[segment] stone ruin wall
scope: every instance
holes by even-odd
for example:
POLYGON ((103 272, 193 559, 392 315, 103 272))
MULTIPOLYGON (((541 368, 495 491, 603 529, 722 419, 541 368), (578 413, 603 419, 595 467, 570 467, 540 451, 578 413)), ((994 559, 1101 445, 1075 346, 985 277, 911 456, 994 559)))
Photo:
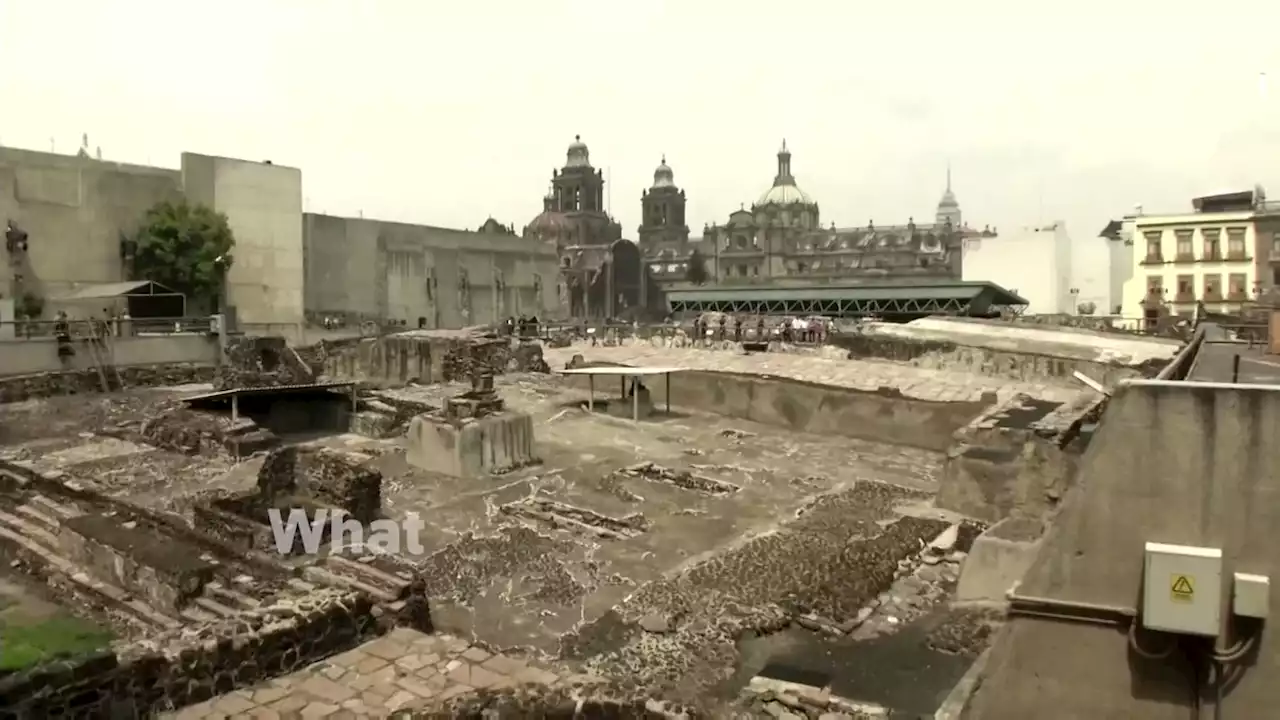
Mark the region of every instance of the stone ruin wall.
MULTIPOLYGON (((86 369, 66 372, 43 373, 0 378, 0 404, 22 402, 28 400, 55 396, 100 393, 102 389, 101 379, 96 370, 86 369)), ((214 367, 181 363, 151 366, 135 366, 118 368, 125 388, 147 388, 212 382, 216 371, 214 367)), ((114 371, 108 373, 108 379, 113 388, 118 386, 114 371)))
POLYGON ((278 507, 280 502, 302 497, 309 498, 327 507, 343 510, 356 520, 366 525, 379 518, 382 509, 381 490, 382 474, 367 463, 372 457, 360 453, 346 452, 325 448, 307 448, 290 446, 272 451, 265 460, 259 472, 257 489, 258 497, 265 507, 278 507))
POLYGON ((262 337, 241 336, 228 338, 224 364, 218 368, 213 382, 215 390, 224 390, 255 387, 267 387, 310 384, 316 382, 316 375, 311 368, 283 337, 262 337))
POLYGON ((0 706, 15 717, 145 717, 195 703, 293 671, 355 646, 377 634, 372 602, 359 593, 324 590, 298 600, 284 600, 238 617, 195 628, 185 628, 145 639, 88 658, 52 662, 0 678, 0 706))
MULTIPOLYGON (((314 589, 305 593, 279 592, 295 573, 272 558, 251 553, 191 527, 176 518, 109 497, 75 484, 58 472, 42 474, 17 463, 0 462, 0 495, 30 490, 59 501, 93 508, 95 512, 81 516, 101 521, 109 517, 126 528, 166 535, 189 545, 196 555, 215 557, 228 564, 221 572, 248 575, 269 600, 262 606, 225 618, 118 642, 111 650, 80 658, 56 660, 22 671, 0 676, 0 708, 19 717, 144 717, 197 702, 292 671, 353 647, 398 624, 430 632, 431 626, 425 583, 420 579, 408 582, 399 602, 384 606, 364 591, 344 585, 314 589)), ((289 469, 300 472, 317 468, 326 485, 308 485, 322 495, 353 498, 349 505, 369 507, 371 477, 354 458, 335 457, 341 453, 321 452, 299 458, 294 451, 289 469)), ((46 582, 69 608, 85 612, 131 636, 106 606, 111 601, 82 593, 93 581, 69 582, 64 570, 49 566, 46 559, 24 555, 1 536, 0 547, 21 569, 46 582)), ((266 472, 266 483, 288 484, 278 473, 266 472)), ((183 582, 181 578, 155 578, 157 585, 183 582)), ((118 567, 130 560, 121 556, 108 563, 118 567)))
POLYGON ((336 343, 322 343, 319 350, 306 350, 307 355, 323 357, 325 376, 337 379, 350 379, 393 385, 466 381, 477 371, 500 375, 510 372, 550 372, 543 358, 541 344, 535 341, 472 335, 439 335, 426 337, 397 335, 336 343))

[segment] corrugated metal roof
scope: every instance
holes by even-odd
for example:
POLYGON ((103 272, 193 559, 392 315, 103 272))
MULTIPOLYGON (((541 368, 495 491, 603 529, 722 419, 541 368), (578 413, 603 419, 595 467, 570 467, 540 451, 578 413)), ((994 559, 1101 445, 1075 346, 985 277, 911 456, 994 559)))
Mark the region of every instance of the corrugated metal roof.
POLYGON ((183 402, 189 402, 223 399, 228 399, 234 396, 275 394, 285 394, 330 389, 349 388, 358 384, 354 382, 329 382, 322 383, 238 388, 197 395, 183 398, 183 402))
POLYGON ((985 282, 954 282, 956 283, 861 285, 781 288, 777 287, 745 287, 701 288, 693 290, 667 290, 668 300, 673 302, 796 301, 885 300, 971 299, 987 289, 997 292, 997 299, 1012 304, 1027 303, 1022 298, 994 284, 985 282))
POLYGON ((167 295, 181 295, 175 291, 154 281, 142 280, 111 283, 100 283, 90 284, 63 295, 50 299, 54 301, 69 301, 116 298, 130 296, 167 295), (147 292, 137 292, 145 288, 147 292))

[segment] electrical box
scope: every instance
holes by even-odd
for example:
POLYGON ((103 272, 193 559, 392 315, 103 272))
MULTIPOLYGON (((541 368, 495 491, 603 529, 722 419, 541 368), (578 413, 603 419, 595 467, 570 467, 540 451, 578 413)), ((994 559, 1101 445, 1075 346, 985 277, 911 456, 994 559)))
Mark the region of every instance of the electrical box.
POLYGON ((1258 619, 1267 619, 1269 610, 1269 580, 1268 576, 1236 572, 1234 576, 1232 613, 1237 616, 1258 619))
POLYGON ((1223 600, 1222 583, 1222 549, 1148 542, 1145 546, 1142 622, 1146 629, 1170 633, 1217 637, 1220 633, 1223 600))

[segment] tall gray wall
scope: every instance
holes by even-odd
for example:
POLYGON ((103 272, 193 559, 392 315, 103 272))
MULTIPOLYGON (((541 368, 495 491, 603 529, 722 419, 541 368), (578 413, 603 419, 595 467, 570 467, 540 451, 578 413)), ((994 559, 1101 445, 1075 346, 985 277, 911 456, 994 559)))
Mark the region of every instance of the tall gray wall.
MULTIPOLYGON (((175 170, 99 161, 93 159, 0 147, 0 233, 7 219, 15 220, 29 235, 28 265, 24 273, 24 287, 47 298, 66 293, 78 283, 115 282, 122 279, 119 236, 136 230, 144 212, 159 201, 181 198, 180 174, 175 170)), ((0 295, 11 297, 13 290, 9 258, 0 243, 0 295)), ((103 307, 79 308, 97 314, 103 307)))
POLYGON ((417 327, 418 318, 425 318, 427 328, 448 328, 493 322, 512 315, 535 314, 543 317, 559 313, 557 256, 554 248, 511 235, 494 232, 477 232, 365 219, 345 218, 307 213, 304 217, 307 311, 313 316, 334 315, 351 318, 404 320, 409 327, 417 327))
MULTIPOLYGON (((1280 434, 1280 387, 1149 381, 1128 381, 1114 395, 1081 465, 1079 480, 1017 592, 1022 595, 1127 608, 1139 607, 1145 541, 1222 548, 1227 579, 1236 571, 1280 578, 1280 555, 1275 548, 1280 525, 1280 455, 1273 440, 1280 434)), ((962 717, 972 720, 1024 720, 1028 718, 1123 718, 1127 720, 1181 720, 1192 716, 1189 706, 1193 678, 1185 655, 1178 651, 1166 660, 1145 660, 1131 651, 1124 629, 1035 617, 1013 617, 992 648, 985 675, 962 717)), ((1264 629, 1255 657, 1247 658, 1243 674, 1224 699, 1222 718, 1274 718, 1280 701, 1280 638, 1273 625, 1280 620, 1280 595, 1273 588, 1270 599, 1271 626, 1264 629)), ((1148 652, 1163 650, 1168 637, 1146 638, 1148 652)), ((1226 588, 1198 587, 1196 592, 1220 592, 1226 588)), ((1168 593, 1164 585, 1149 591, 1168 593)))
POLYGON ((184 153, 182 157, 182 182, 187 198, 226 214, 236 240, 233 263, 227 279, 227 302, 235 308, 239 322, 251 324, 298 324, 303 322, 304 274, 302 216, 302 175, 299 169, 265 163, 184 153))

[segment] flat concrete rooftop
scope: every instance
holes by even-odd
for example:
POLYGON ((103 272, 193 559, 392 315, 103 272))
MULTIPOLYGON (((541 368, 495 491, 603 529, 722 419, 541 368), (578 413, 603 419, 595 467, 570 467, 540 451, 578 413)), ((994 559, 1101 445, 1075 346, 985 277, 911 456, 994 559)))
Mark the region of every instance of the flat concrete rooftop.
POLYGON ((1134 366, 1154 360, 1170 360, 1178 351, 1181 343, 1170 339, 1097 331, 1078 328, 1056 327, 1023 323, 950 318, 926 318, 903 324, 885 323, 869 323, 863 326, 864 332, 907 339, 939 341, 1009 352, 1017 352, 1134 366))

